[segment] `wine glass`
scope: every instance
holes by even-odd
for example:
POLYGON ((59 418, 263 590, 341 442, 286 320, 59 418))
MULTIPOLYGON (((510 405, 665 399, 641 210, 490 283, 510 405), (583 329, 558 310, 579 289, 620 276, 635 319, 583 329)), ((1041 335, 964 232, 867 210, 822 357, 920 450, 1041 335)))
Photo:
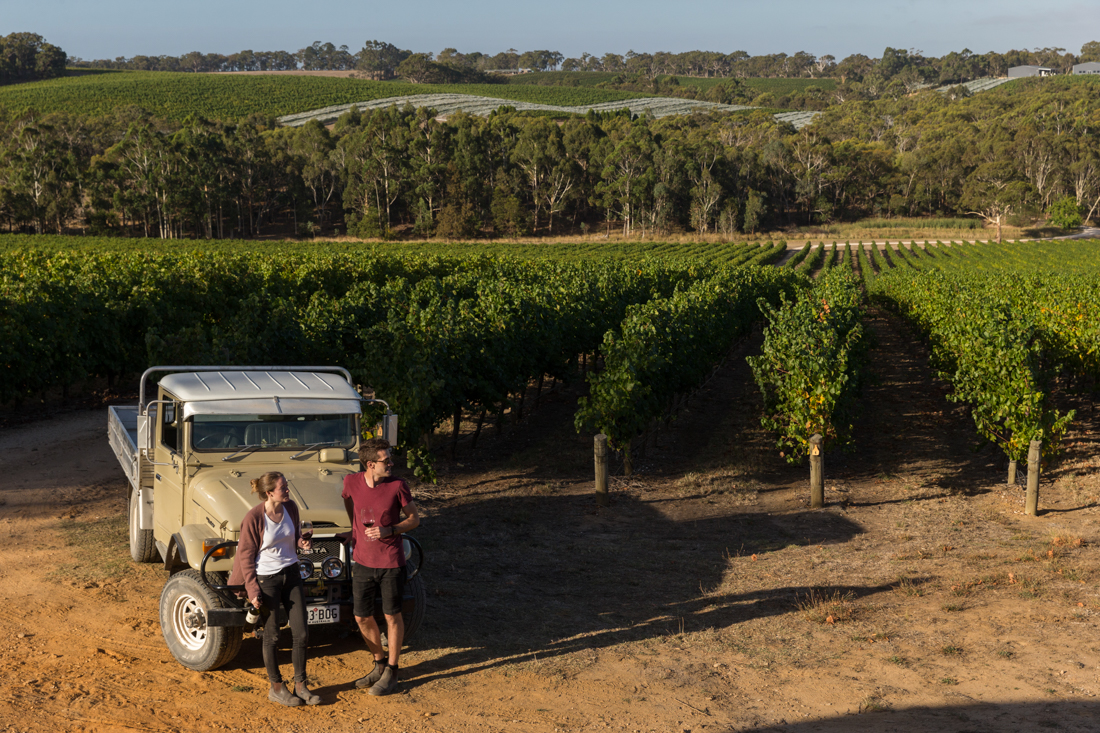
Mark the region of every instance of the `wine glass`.
MULTIPOLYGON (((364 507, 359 510, 359 516, 365 530, 375 525, 375 517, 372 509, 368 507, 364 507)), ((373 538, 367 537, 367 541, 373 541, 373 538)))
POLYGON ((302 520, 300 524, 300 534, 302 539, 306 541, 311 541, 314 529, 312 521, 307 520, 302 520))

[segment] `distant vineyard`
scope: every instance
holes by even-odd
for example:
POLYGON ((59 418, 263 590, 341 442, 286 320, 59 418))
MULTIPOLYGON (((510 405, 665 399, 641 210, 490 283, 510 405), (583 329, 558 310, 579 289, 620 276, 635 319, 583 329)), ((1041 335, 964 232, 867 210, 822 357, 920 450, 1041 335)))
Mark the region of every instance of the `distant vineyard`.
MULTIPOLYGON (((696 108, 732 112, 752 109, 741 105, 727 105, 580 86, 543 86, 531 84, 455 85, 428 85, 314 76, 274 75, 233 75, 120 71, 76 76, 0 88, 0 106, 15 111, 31 108, 42 113, 60 112, 93 116, 108 115, 130 106, 140 107, 165 119, 181 121, 192 115, 221 120, 243 119, 251 115, 282 116, 285 125, 300 125, 313 117, 329 123, 355 104, 361 109, 407 103, 436 109, 442 115, 462 109, 470 114, 485 115, 505 104, 527 111, 565 114, 629 109, 633 115, 648 112, 657 117, 689 113, 696 108)), ((792 112, 776 117, 799 128, 813 119, 814 113, 792 112)), ((762 79, 745 81, 750 87, 766 91, 777 82, 800 84, 807 80, 762 79)), ((707 85, 721 80, 689 79, 683 83, 707 85)))
POLYGON ((191 114, 213 119, 242 119, 254 114, 273 116, 292 114, 328 107, 425 93, 460 94, 495 97, 511 103, 532 103, 572 107, 641 98, 647 95, 629 92, 584 88, 495 85, 417 85, 400 82, 382 82, 330 77, 281 75, 230 75, 127 71, 68 77, 47 81, 0 87, 0 106, 11 110, 34 109, 42 113, 57 112, 84 115, 106 115, 128 106, 139 106, 163 118, 182 121, 191 114))
MULTIPOLYGON (((542 85, 565 84, 581 87, 594 87, 599 84, 611 82, 619 74, 608 72, 537 72, 508 77, 509 85, 542 85)), ((766 78, 746 78, 737 80, 758 93, 770 92, 777 95, 799 92, 814 86, 826 91, 830 91, 836 88, 836 79, 766 78)), ((677 80, 681 86, 693 86, 705 89, 733 81, 731 78, 719 77, 706 78, 677 76, 677 80)))

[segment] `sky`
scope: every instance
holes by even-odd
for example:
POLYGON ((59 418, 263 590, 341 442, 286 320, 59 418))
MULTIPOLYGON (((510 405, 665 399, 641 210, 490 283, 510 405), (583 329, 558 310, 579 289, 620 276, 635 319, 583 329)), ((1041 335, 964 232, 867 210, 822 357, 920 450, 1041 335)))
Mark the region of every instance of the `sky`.
POLYGON ((376 2, 345 0, 192 0, 172 3, 143 0, 0 0, 0 36, 19 31, 35 32, 70 55, 87 59, 165 55, 178 56, 191 51, 228 54, 242 50, 295 52, 317 40, 347 46, 354 54, 369 40, 381 40, 415 52, 437 52, 448 47, 491 54, 508 49, 560 51, 567 57, 590 54, 701 50, 760 54, 807 52, 819 57, 830 53, 838 60, 855 52, 878 58, 887 46, 938 56, 968 48, 974 53, 1056 47, 1078 54, 1083 43, 1100 39, 1100 3, 1075 0, 731 0, 558 0, 543 3, 511 0, 433 0, 376 2))

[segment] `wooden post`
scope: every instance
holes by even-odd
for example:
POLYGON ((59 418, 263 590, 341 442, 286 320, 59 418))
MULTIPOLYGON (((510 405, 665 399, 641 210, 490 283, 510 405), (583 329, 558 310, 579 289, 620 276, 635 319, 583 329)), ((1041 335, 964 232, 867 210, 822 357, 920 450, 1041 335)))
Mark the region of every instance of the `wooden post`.
POLYGON ((457 446, 461 424, 461 407, 456 407, 453 418, 453 429, 451 438, 450 457, 453 461, 456 456, 457 446))
POLYGON ((824 508, 823 456, 823 438, 820 434, 816 434, 809 439, 810 449, 810 508, 824 508))
POLYGON ((623 450, 624 462, 624 476, 632 476, 632 464, 631 447, 632 441, 628 441, 623 450))
POLYGON ((1007 484, 1010 488, 1016 484, 1017 470, 1017 460, 1010 460, 1008 464, 1007 484))
POLYGON ((597 505, 605 507, 609 506, 608 479, 608 465, 609 457, 606 434, 596 434, 594 440, 595 486, 597 505))
POLYGON ((1041 440, 1031 440, 1028 455, 1028 476, 1025 509, 1025 514, 1032 516, 1037 516, 1041 451, 1041 440))
POLYGON ((471 444, 471 450, 475 449, 479 437, 486 417, 486 409, 483 409, 480 414, 478 420, 474 435, 473 436, 471 444))

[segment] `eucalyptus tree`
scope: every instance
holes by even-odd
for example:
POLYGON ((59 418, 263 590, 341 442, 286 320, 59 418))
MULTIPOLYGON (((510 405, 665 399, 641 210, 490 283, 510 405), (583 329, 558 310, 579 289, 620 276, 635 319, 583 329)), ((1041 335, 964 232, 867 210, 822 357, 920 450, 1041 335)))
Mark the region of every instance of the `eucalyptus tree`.
POLYGON ((414 212, 417 233, 425 235, 432 233, 436 214, 442 206, 447 173, 447 167, 451 154, 451 128, 435 119, 435 110, 420 108, 406 118, 409 127, 408 148, 409 194, 412 198, 409 203, 414 212))
POLYGON ((595 190, 607 211, 617 213, 622 223, 624 235, 631 235, 638 216, 650 207, 656 176, 654 166, 655 142, 647 120, 628 121, 621 118, 611 121, 618 124, 608 131, 612 148, 605 158, 600 182, 595 190))
POLYGON ((417 115, 411 105, 399 110, 396 106, 364 112, 360 129, 346 135, 339 141, 337 157, 347 180, 344 192, 344 209, 349 213, 351 222, 364 222, 368 228, 378 226, 384 234, 392 228, 394 208, 407 188, 409 181, 409 159, 410 119, 417 115))
POLYGON ((287 136, 288 152, 291 157, 297 160, 302 180, 312 198, 313 209, 319 226, 323 227, 329 219, 328 206, 342 188, 345 166, 333 155, 336 148, 336 139, 318 120, 311 120, 306 124, 295 129, 287 136))

